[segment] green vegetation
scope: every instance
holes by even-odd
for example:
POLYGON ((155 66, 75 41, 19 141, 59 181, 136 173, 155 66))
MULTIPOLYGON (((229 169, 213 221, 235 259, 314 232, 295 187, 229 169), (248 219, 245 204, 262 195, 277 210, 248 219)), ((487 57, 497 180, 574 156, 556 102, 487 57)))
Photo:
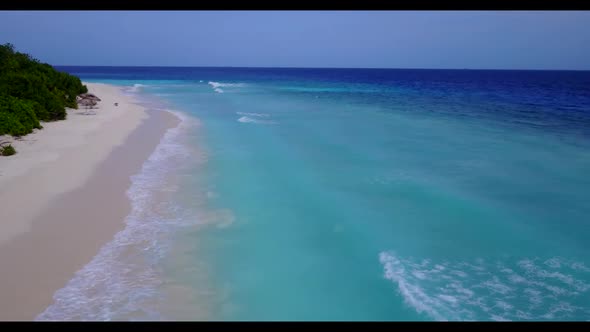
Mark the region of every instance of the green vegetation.
POLYGON ((5 156, 10 156, 16 154, 16 151, 12 145, 7 145, 9 146, 1 147, 0 148, 0 155, 5 156))
POLYGON ((32 101, 24 99, 20 99, 7 95, 0 95, 0 133, 5 134, 9 134, 15 136, 23 136, 33 131, 33 129, 40 129, 41 127, 35 111, 35 105, 32 101))
MULTIPOLYGON (((40 121, 49 121, 62 120, 66 118, 66 111, 64 107, 77 108, 76 96, 87 91, 86 86, 82 84, 79 78, 56 70, 51 66, 38 61, 27 54, 16 52, 11 44, 0 45, 0 135, 8 134, 15 136, 22 136, 32 132, 34 128, 41 129, 40 121)), ((5 147, 2 151, 4 155, 5 147)))

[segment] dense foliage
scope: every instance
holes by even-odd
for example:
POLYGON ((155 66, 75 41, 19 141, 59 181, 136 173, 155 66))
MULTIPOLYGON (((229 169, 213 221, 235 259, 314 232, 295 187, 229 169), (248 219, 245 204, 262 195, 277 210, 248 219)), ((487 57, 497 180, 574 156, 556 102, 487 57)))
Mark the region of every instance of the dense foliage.
POLYGON ((27 54, 16 52, 11 44, 0 45, 0 135, 7 134, 18 136, 26 135, 36 128, 41 128, 39 121, 52 121, 65 119, 67 113, 64 107, 77 108, 76 96, 87 91, 86 86, 82 84, 79 78, 56 70, 52 66, 38 61, 27 54))

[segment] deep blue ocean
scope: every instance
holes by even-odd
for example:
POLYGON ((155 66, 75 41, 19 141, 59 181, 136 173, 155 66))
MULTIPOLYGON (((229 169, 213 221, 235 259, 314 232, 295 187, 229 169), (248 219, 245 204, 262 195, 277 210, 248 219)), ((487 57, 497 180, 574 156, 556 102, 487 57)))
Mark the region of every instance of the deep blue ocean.
POLYGON ((590 72, 578 71, 406 70, 348 69, 102 67, 57 67, 87 81, 118 85, 154 110, 170 110, 183 119, 180 127, 170 130, 137 176, 128 193, 134 207, 125 228, 55 296, 55 302, 37 319, 134 320, 590 320, 590 72))

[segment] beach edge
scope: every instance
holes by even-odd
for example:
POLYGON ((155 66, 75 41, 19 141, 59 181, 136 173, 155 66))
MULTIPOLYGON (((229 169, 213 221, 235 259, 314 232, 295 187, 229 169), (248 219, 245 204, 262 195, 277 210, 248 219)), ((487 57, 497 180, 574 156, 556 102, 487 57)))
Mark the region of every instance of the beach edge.
MULTIPOLYGON (((125 119, 121 116, 118 121, 103 121, 91 132, 86 133, 84 143, 69 147, 54 160, 42 161, 36 166, 31 166, 27 173, 18 174, 8 179, 11 186, 0 193, 7 197, 12 194, 13 203, 7 205, 12 209, 24 209, 22 201, 27 195, 35 192, 35 176, 31 180, 31 170, 40 170, 36 178, 51 176, 53 186, 63 180, 64 186, 60 188, 52 188, 54 192, 41 190, 36 193, 33 207, 25 214, 5 214, 21 218, 11 219, 12 226, 17 225, 18 229, 10 229, 11 236, 0 240, 0 264, 10 269, 4 269, 0 281, 0 321, 32 320, 53 302, 54 293, 66 285, 68 281, 96 255, 102 246, 112 240, 115 234, 125 228, 125 219, 131 211, 131 202, 127 192, 131 185, 131 176, 135 175, 157 147, 168 130, 176 128, 182 120, 171 112, 160 110, 151 110, 137 104, 137 100, 123 94, 121 87, 103 84, 89 83, 90 93, 98 86, 115 93, 107 98, 102 98, 106 108, 113 109, 112 99, 120 101, 117 110, 122 110, 125 102, 131 104, 125 112, 134 112, 125 119), (66 179, 68 172, 56 170, 72 168, 66 164, 80 166, 79 176, 74 175, 75 181, 66 179), (93 144, 100 145, 99 155, 89 162, 86 158, 93 144), (11 194, 9 188, 19 188, 18 192, 11 194), (109 135, 117 137, 113 139, 103 139, 109 135)), ((38 133, 54 134, 58 128, 47 127, 38 133)), ((58 126, 73 126, 77 120, 70 123, 65 119, 58 126)))

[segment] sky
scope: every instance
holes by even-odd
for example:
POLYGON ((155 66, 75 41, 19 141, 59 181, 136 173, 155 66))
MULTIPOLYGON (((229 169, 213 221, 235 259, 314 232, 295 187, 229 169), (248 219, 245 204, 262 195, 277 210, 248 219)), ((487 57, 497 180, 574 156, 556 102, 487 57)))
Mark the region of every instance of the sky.
POLYGON ((498 11, 261 11, 40 11, 0 11, 0 43, 10 42, 20 51, 53 65, 154 66, 302 67, 390 68, 528 69, 559 69, 590 70, 590 12, 498 11))

